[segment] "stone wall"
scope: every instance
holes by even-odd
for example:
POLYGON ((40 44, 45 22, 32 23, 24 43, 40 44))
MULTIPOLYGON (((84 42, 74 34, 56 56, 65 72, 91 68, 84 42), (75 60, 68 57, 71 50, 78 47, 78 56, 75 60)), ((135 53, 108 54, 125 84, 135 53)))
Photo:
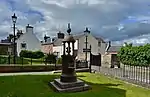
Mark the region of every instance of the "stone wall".
POLYGON ((110 67, 111 65, 111 54, 103 54, 105 55, 101 55, 101 63, 103 67, 110 67))
POLYGON ((61 65, 57 66, 57 64, 55 68, 55 66, 51 66, 47 65, 46 66, 40 65, 38 66, 0 66, 0 73, 4 73, 17 72, 32 72, 45 71, 50 71, 57 70, 61 70, 62 65, 61 67, 61 65))

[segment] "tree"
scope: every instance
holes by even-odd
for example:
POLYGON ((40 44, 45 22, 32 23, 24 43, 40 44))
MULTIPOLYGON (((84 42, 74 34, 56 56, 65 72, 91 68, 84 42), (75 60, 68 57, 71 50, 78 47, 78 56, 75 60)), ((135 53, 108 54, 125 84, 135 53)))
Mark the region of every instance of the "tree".
POLYGON ((141 46, 132 46, 132 44, 127 44, 123 47, 122 47, 117 56, 118 56, 120 61, 124 64, 129 65, 141 65, 139 66, 143 65, 141 66, 146 66, 150 64, 150 44, 148 44, 141 46))

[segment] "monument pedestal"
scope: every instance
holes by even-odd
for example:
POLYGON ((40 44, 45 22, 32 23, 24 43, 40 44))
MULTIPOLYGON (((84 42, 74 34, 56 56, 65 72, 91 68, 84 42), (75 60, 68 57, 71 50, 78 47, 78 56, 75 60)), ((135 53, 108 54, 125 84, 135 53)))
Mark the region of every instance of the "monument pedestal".
POLYGON ((60 92, 76 92, 85 91, 91 89, 91 87, 83 82, 82 80, 77 79, 77 81, 73 82, 61 82, 60 79, 56 79, 52 82, 50 82, 50 84, 53 88, 55 91, 60 92))

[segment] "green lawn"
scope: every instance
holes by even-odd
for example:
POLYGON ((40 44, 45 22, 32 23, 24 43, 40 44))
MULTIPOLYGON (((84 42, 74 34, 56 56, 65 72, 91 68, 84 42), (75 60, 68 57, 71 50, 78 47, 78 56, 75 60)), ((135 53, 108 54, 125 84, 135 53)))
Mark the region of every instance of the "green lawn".
POLYGON ((83 80, 87 83, 92 86, 92 90, 87 91, 83 92, 73 93, 59 93, 53 92, 53 90, 48 86, 48 82, 51 81, 53 81, 54 78, 58 78, 60 76, 58 75, 34 75, 16 76, 7 76, 0 77, 0 97, 150 97, 150 90, 149 90, 134 86, 130 84, 126 84, 122 81, 116 80, 117 79, 108 78, 102 75, 98 74, 80 73, 79 75, 78 73, 78 78, 82 79, 83 80))

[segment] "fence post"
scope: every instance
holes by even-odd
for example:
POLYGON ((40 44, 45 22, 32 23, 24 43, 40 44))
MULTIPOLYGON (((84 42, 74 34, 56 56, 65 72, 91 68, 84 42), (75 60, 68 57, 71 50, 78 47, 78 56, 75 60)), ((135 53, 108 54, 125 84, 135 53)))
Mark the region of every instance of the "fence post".
POLYGON ((131 79, 131 63, 129 66, 129 73, 128 76, 129 74, 129 79, 131 79))
POLYGON ((136 72, 137 72, 137 80, 139 83, 140 79, 139 81, 140 75, 140 66, 137 66, 138 68, 136 72))
POLYGON ((10 54, 8 57, 8 63, 10 66, 10 54))
POLYGON ((23 57, 21 57, 22 61, 21 60, 22 63, 22 67, 23 65, 23 57))
POLYGON ((32 56, 31 58, 31 66, 32 64, 32 56))
POLYGON ((146 84, 147 82, 147 75, 148 71, 147 73, 148 67, 146 65, 146 76, 145 74, 146 78, 146 84))
POLYGON ((142 66, 140 66, 141 68, 140 67, 141 71, 140 69, 141 77, 141 84, 142 82, 142 66))
POLYGON ((148 66, 148 82, 150 85, 150 66, 148 66))
POLYGON ((123 76, 121 77, 125 77, 125 64, 123 64, 123 76))
POLYGON ((133 75, 134 73, 133 77, 136 83, 136 75, 135 64, 133 68, 134 70, 134 72, 133 75))

